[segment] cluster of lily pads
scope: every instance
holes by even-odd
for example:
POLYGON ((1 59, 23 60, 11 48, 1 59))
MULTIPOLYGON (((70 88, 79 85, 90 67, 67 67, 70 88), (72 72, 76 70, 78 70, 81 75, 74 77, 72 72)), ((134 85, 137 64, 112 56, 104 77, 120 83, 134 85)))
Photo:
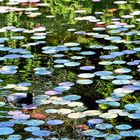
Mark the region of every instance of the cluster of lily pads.
MULTIPOLYGON (((43 94, 35 95, 33 105, 29 105, 23 104, 20 109, 12 104, 19 98, 25 98, 29 89, 33 86, 33 82, 24 82, 5 84, 5 77, 0 79, 1 87, 2 97, 6 95, 9 102, 9 104, 3 101, 0 102, 0 108, 9 108, 13 110, 11 111, 0 110, 0 119, 3 119, 0 123, 0 139, 17 140, 24 138, 19 133, 24 130, 26 136, 25 140, 37 140, 48 139, 57 140, 59 139, 64 140, 73 139, 72 134, 61 136, 61 131, 67 124, 67 120, 73 121, 73 124, 68 125, 71 127, 75 134, 76 139, 96 139, 104 138, 108 140, 116 140, 129 137, 138 138, 140 137, 140 129, 133 125, 138 123, 140 118, 140 105, 139 100, 124 102, 125 98, 134 96, 138 99, 138 93, 140 89, 140 83, 139 79, 140 65, 139 54, 140 50, 139 46, 140 42, 139 38, 140 32, 137 28, 140 21, 139 17, 140 13, 137 9, 134 11, 130 10, 130 13, 125 14, 125 8, 132 2, 126 1, 114 1, 114 4, 119 8, 109 11, 118 11, 118 13, 111 12, 111 14, 116 15, 117 18, 112 17, 108 20, 101 18, 107 15, 106 11, 95 12, 92 16, 86 16, 86 11, 84 8, 75 10, 74 14, 75 18, 74 19, 77 24, 82 22, 91 25, 92 23, 92 28, 84 31, 80 31, 75 28, 68 28, 65 32, 78 37, 88 38, 94 40, 89 44, 84 46, 81 42, 75 41, 64 42, 55 46, 51 44, 47 46, 47 35, 52 34, 54 32, 49 32, 46 26, 42 25, 37 26, 30 29, 16 26, 8 25, 0 28, 2 35, 0 38, 0 51, 1 55, 0 60, 2 64, 0 67, 0 74, 8 76, 11 75, 15 76, 19 69, 18 65, 13 65, 12 62, 29 60, 34 60, 36 56, 35 51, 32 51, 33 48, 41 50, 41 57, 51 61, 51 66, 36 66, 30 70, 34 73, 31 75, 47 76, 50 78, 56 77, 55 72, 63 70, 74 71, 76 75, 75 81, 62 81, 53 86, 53 88, 48 90, 44 90, 43 94), (96 81, 102 81, 106 84, 110 83, 112 92, 109 92, 107 97, 94 100, 93 102, 98 104, 98 108, 93 106, 90 110, 84 104, 81 100, 82 96, 78 94, 81 89, 76 87, 77 85, 86 87, 95 86, 96 81), (70 92, 75 88, 77 88, 77 95, 70 92), (5 62, 10 60, 11 64, 5 65, 5 62), (121 10, 124 14, 118 15, 121 10), (39 109, 43 112, 38 113, 39 109)), ((1 9, 0 14, 14 16, 10 14, 22 14, 26 15, 26 18, 33 18, 40 17, 45 15, 45 18, 54 18, 56 15, 50 15, 42 14, 41 11, 44 7, 49 7, 49 3, 43 2, 39 0, 11 0, 7 2, 0 0, 5 6, 0 6, 1 9)), ((92 1, 93 5, 101 1, 92 1)), ((93 94, 103 94, 101 93, 95 93, 93 90, 93 94)), ((102 84, 96 87, 101 88, 102 84)), ((140 2, 135 2, 135 4, 140 4, 140 2)))

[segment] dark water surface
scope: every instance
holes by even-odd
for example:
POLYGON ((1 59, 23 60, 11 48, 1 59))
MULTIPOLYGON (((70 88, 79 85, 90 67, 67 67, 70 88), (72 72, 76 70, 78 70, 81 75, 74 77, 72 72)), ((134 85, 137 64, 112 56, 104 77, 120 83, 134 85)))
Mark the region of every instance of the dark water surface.
POLYGON ((18 0, 12 1, 4 0, 0 0, 0 85, 0 139, 13 140, 25 139, 28 140, 40 140, 44 139, 57 140, 85 140, 104 139, 108 140, 131 139, 139 139, 140 135, 139 121, 140 117, 140 98, 139 94, 140 86, 139 76, 140 68, 140 46, 140 13, 139 9, 140 5, 140 0, 126 0, 122 1, 106 0, 97 1, 93 0, 64 0, 60 1, 54 0, 18 0), (28 92, 34 94, 33 105, 22 105, 19 107, 15 102, 20 98, 26 98, 28 92))

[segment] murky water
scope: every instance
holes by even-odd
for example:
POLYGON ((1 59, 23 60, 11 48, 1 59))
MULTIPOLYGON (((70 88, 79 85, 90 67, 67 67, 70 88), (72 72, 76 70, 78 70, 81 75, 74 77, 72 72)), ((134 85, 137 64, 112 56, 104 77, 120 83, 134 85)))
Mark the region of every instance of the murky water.
POLYGON ((105 139, 109 140, 128 139, 139 139, 140 135, 139 123, 140 115, 139 106, 140 108, 139 97, 140 83, 139 79, 140 65, 139 52, 140 36, 139 25, 140 21, 139 0, 126 1, 103 0, 99 1, 95 0, 90 1, 74 0, 70 1, 68 0, 62 1, 50 0, 0 0, 0 67, 0 127, 0 139, 13 140, 25 139, 28 140, 40 140, 44 139, 59 140, 82 140, 105 139), (28 98, 27 93, 34 94, 33 104, 29 104, 32 98, 28 98))

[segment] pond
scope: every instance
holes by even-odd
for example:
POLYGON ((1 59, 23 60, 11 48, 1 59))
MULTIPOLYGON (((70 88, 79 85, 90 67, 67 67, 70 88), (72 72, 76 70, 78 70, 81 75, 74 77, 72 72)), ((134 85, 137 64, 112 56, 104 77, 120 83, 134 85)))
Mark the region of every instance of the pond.
POLYGON ((0 25, 0 140, 18 140, 22 139, 27 140, 95 140, 105 139, 107 140, 132 139, 140 140, 140 129, 139 125, 140 115, 140 98, 139 94, 140 86, 140 25, 140 13, 139 9, 140 5, 140 0, 108 0, 60 0, 0 0, 0 16, 1 20, 0 25))

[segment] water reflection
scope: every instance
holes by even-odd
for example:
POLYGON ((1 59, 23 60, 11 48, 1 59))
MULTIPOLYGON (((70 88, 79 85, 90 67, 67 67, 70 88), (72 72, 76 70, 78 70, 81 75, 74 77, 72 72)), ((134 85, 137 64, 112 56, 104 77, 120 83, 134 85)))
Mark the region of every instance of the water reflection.
POLYGON ((29 0, 21 1, 0 1, 1 5, 0 17, 2 21, 0 24, 0 61, 1 65, 0 70, 1 97, 0 101, 0 117, 2 126, 0 135, 2 139, 89 139, 98 139, 102 138, 109 139, 129 139, 139 138, 139 130, 138 121, 140 117, 139 112, 139 62, 139 13, 137 6, 140 2, 124 1, 107 1, 103 0, 99 1, 65 1, 59 2, 54 0, 50 1, 29 0), (18 96, 24 95, 24 100, 30 91, 35 94, 34 100, 32 105, 23 104, 20 108, 15 105, 11 106, 5 102, 4 97, 9 97, 15 103, 18 96))

